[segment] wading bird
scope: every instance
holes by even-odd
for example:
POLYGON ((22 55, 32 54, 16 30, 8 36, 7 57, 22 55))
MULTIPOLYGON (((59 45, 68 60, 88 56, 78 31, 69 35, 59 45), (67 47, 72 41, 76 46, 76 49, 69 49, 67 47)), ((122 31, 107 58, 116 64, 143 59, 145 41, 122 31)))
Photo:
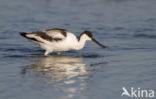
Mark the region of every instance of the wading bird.
POLYGON ((50 29, 42 31, 30 32, 20 32, 20 35, 28 39, 29 40, 30 40, 38 45, 43 49, 45 50, 44 56, 45 55, 47 55, 52 52, 58 52, 59 55, 60 53, 60 52, 64 51, 75 50, 79 50, 83 48, 87 40, 91 40, 98 44, 100 46, 104 48, 107 48, 105 47, 107 46, 103 45, 93 38, 93 37, 92 33, 88 31, 84 31, 78 38, 72 33, 67 31, 68 30, 62 29, 54 28, 56 29, 50 29))

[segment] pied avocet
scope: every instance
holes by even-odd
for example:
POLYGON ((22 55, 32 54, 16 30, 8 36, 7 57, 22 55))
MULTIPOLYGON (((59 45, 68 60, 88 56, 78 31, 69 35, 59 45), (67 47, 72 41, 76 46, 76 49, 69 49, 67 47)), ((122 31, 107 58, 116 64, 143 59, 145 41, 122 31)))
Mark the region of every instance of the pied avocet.
POLYGON ((93 36, 91 32, 89 31, 85 31, 77 38, 73 33, 66 31, 68 30, 62 29, 54 28, 56 29, 50 29, 42 31, 30 32, 20 32, 21 35, 26 38, 37 44, 43 49, 45 50, 44 56, 45 55, 47 55, 52 52, 58 52, 59 55, 60 53, 60 52, 64 51, 75 50, 79 50, 83 48, 87 40, 91 40, 98 44, 100 46, 104 48, 107 48, 105 47, 107 46, 103 45, 93 38, 93 36))

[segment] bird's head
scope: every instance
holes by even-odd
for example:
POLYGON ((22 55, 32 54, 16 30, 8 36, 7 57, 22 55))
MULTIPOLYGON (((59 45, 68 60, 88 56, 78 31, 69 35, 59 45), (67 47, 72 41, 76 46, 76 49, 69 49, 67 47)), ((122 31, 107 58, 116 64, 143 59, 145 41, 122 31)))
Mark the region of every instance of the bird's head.
POLYGON ((92 33, 88 31, 85 31, 80 35, 87 40, 92 40, 93 37, 92 33))
POLYGON ((80 36, 81 38, 81 36, 86 40, 91 40, 100 46, 104 48, 106 48, 108 47, 100 43, 95 39, 90 31, 84 31, 80 36))

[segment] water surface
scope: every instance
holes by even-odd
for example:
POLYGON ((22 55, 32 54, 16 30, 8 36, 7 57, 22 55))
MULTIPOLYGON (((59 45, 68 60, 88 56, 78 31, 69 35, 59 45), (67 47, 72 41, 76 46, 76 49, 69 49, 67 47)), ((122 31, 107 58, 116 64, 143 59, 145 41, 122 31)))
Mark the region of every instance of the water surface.
POLYGON ((152 0, 148 1, 144 0, 139 1, 135 0, 65 0, 16 0, 12 1, 8 0, 0 0, 0 74, 0 98, 5 99, 77 99, 129 99, 127 96, 121 97, 122 87, 130 88, 130 87, 156 90, 155 86, 156 82, 155 78, 156 76, 156 26, 156 15, 155 11, 156 7, 156 1, 152 0), (19 35, 19 32, 25 32, 56 28, 65 28, 78 36, 85 30, 92 31, 95 38, 105 45, 109 46, 109 49, 103 49, 91 42, 88 42, 83 50, 75 51, 63 52, 61 56, 57 56, 57 53, 52 53, 47 57, 43 56, 44 51, 37 46, 28 41, 19 35))

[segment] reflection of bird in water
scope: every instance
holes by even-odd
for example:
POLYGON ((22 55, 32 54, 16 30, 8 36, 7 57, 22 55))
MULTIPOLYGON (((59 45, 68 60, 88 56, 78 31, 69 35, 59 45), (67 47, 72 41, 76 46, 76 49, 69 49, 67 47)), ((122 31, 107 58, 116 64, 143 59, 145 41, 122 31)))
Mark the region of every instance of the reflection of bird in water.
POLYGON ((47 92, 45 91, 50 90, 50 92, 57 91, 58 91, 65 94, 60 97, 63 99, 72 99, 76 97, 77 97, 77 93, 83 92, 87 88, 91 80, 92 83, 92 75, 95 75, 95 72, 97 72, 97 70, 102 70, 100 69, 104 67, 99 65, 101 65, 107 64, 104 62, 96 62, 98 61, 97 59, 95 63, 89 65, 82 62, 82 57, 84 56, 46 56, 48 57, 43 56, 39 56, 37 57, 32 57, 31 61, 28 63, 31 65, 25 66, 22 70, 23 80, 21 80, 25 82, 21 83, 25 85, 23 86, 29 86, 32 88, 36 87, 41 89, 42 88, 42 92, 47 92), (45 86, 47 87, 43 88, 41 87, 45 86))
POLYGON ((84 63, 82 63, 82 59, 81 57, 61 56, 55 56, 43 57, 44 56, 36 58, 34 59, 36 60, 32 62, 35 62, 30 65, 23 68, 22 73, 24 75, 31 70, 35 71, 36 73, 37 71, 37 77, 51 77, 50 82, 64 80, 62 79, 77 77, 75 76, 83 75, 87 74, 86 68, 84 63))

